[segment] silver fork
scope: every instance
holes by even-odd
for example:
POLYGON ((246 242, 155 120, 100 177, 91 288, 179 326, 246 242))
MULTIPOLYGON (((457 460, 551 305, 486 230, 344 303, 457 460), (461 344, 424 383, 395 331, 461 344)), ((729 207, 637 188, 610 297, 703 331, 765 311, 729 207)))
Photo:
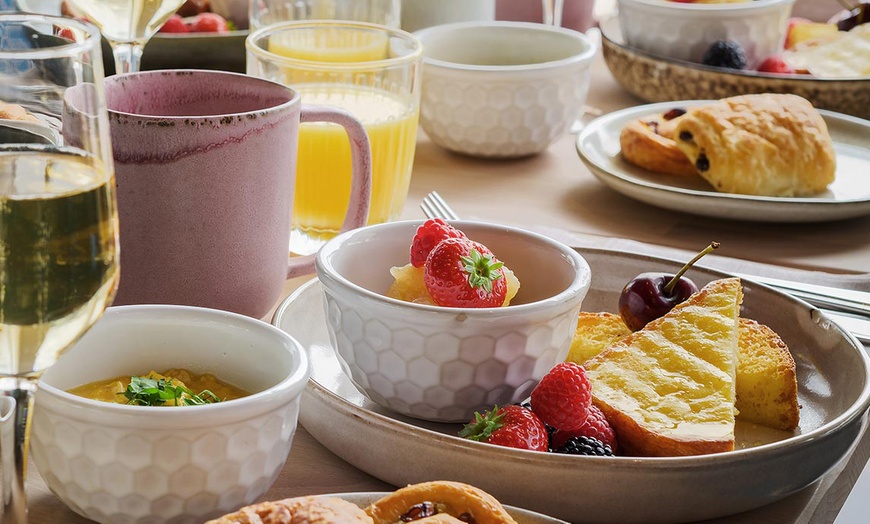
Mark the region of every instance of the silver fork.
MULTIPOLYGON (((842 320, 841 324, 852 332, 861 342, 870 344, 870 323, 866 319, 870 314, 870 300, 867 293, 857 291, 776 279, 751 275, 738 275, 742 278, 764 284, 797 297, 819 308, 833 320, 842 320)), ((420 207, 427 218, 443 218, 449 220, 460 220, 459 216, 436 191, 432 191, 423 198, 420 207)))

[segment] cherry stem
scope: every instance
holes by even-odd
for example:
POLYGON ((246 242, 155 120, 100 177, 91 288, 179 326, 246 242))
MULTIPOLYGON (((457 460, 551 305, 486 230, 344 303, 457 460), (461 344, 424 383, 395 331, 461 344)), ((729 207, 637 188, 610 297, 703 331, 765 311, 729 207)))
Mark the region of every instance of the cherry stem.
POLYGON ((849 1, 843 0, 838 0, 838 2, 848 10, 850 11, 854 9, 858 6, 851 5, 849 1))
POLYGON ((671 295, 677 283, 684 274, 701 258, 715 250, 720 246, 719 242, 712 241, 710 245, 700 252, 691 260, 681 268, 673 278, 664 286, 663 290, 666 296, 671 295))

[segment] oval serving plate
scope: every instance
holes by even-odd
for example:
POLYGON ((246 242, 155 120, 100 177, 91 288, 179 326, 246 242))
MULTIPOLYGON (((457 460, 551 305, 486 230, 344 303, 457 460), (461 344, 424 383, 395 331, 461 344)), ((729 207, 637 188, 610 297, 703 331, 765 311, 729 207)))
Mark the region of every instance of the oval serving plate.
POLYGON ((665 58, 632 48, 625 44, 617 16, 613 15, 601 20, 602 46, 604 59, 617 82, 629 92, 647 102, 693 99, 715 99, 744 94, 767 93, 789 93, 801 96, 811 101, 816 107, 863 118, 870 119, 870 78, 838 79, 815 78, 807 75, 778 75, 747 71, 727 70, 684 61, 665 58))
MULTIPOLYGON (((734 514, 774 502, 816 481, 843 457, 862 430, 861 418, 870 403, 867 356, 854 338, 809 305, 761 285, 744 281, 743 315, 773 327, 790 347, 796 363, 801 408, 801 424, 794 434, 738 422, 736 451, 706 456, 653 458, 567 456, 506 448, 466 440, 455 436, 461 425, 431 423, 400 416, 367 400, 343 373, 330 340, 326 325, 321 284, 315 279, 294 292, 277 310, 272 322, 298 339, 309 351, 313 370, 302 404, 299 422, 321 443, 348 463, 395 486, 437 479, 459 480, 485 489, 504 503, 537 511, 572 522, 686 522, 734 514)), ((644 271, 677 271, 681 262, 607 250, 581 250, 592 269, 592 286, 582 308, 588 311, 615 310, 619 292, 629 279, 644 271)), ((727 274, 699 268, 689 274, 699 285, 727 274)))
POLYGON ((681 177, 655 173, 629 163, 622 158, 619 138, 621 129, 632 120, 678 107, 688 107, 706 102, 694 100, 669 102, 633 107, 607 114, 590 122, 576 138, 576 148, 582 160, 603 184, 631 198, 663 208, 700 215, 726 219, 771 222, 818 222, 851 218, 870 214, 870 186, 867 182, 867 175, 870 171, 870 121, 826 111, 820 111, 827 125, 833 141, 837 159, 836 179, 824 193, 810 197, 766 197, 717 192, 701 177, 681 177))
MULTIPOLYGON (((504 506, 508 513, 516 520, 518 524, 568 524, 563 521, 538 513, 507 505, 504 506)), ((389 492, 357 492, 353 493, 347 493, 325 494, 320 496, 327 497, 338 497, 355 504, 360 507, 364 508, 374 502, 389 494, 389 492)))

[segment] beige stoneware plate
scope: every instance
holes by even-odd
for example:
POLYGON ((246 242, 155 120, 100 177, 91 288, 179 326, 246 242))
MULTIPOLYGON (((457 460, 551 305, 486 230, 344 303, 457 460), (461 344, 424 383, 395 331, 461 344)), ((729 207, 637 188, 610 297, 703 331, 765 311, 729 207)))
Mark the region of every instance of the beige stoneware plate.
MULTIPOLYGON (((518 524, 566 524, 564 521, 549 517, 545 515, 538 513, 511 506, 505 505, 505 508, 512 517, 516 520, 518 524)), ((372 503, 389 494, 388 492, 358 492, 356 493, 342 493, 321 495, 327 497, 337 497, 353 503, 362 508, 364 508, 372 503)))
MULTIPOLYGON (((774 502, 816 481, 844 456, 861 431, 861 417, 870 405, 867 356, 854 338, 809 305, 758 284, 744 282, 743 315, 772 326, 790 346, 797 365, 802 422, 795 433, 777 431, 750 424, 738 424, 737 451, 697 457, 642 458, 569 456, 512 449, 457 438, 458 425, 436 424, 403 417, 372 403, 355 388, 342 370, 327 332, 321 284, 315 279, 295 292, 277 310, 272 322, 298 339, 309 351, 313 374, 304 394, 299 421, 322 444, 355 467, 396 486, 431 480, 456 480, 478 486, 508 504, 533 510, 572 522, 686 522, 734 514, 774 502)), ((592 269, 592 286, 582 306, 587 311, 615 310, 619 291, 629 279, 644 271, 675 271, 682 263, 610 250, 581 250, 592 269)), ((689 275, 700 285, 725 274, 697 268, 689 275)))
POLYGON ((647 102, 656 102, 689 99, 716 99, 743 94, 762 93, 792 93, 806 98, 819 108, 870 119, 870 77, 839 79, 816 78, 805 75, 778 75, 747 71, 730 70, 661 57, 632 48, 625 44, 617 16, 610 16, 601 20, 602 46, 605 61, 618 83, 629 92, 647 102))
POLYGON ((602 183, 628 197, 659 207, 699 215, 736 220, 772 222, 817 222, 846 219, 870 214, 870 121, 826 111, 820 111, 829 129, 835 148, 837 160, 836 178, 827 191, 816 196, 797 198, 752 196, 717 192, 700 177, 681 177, 655 173, 629 163, 622 158, 619 137, 621 129, 632 120, 676 108, 702 104, 705 100, 666 102, 633 107, 607 114, 590 122, 576 138, 576 148, 582 160, 602 183))

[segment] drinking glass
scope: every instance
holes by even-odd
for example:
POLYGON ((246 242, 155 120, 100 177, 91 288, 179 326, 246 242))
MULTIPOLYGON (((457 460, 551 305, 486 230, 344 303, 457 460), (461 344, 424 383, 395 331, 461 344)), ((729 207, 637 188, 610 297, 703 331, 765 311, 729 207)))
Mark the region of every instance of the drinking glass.
POLYGON ((140 62, 144 46, 150 39, 181 6, 186 0, 70 0, 73 5, 86 18, 98 26, 103 35, 110 44, 114 56, 116 73, 136 72, 140 70, 140 62))
POLYGON ((290 21, 321 20, 342 20, 372 23, 394 28, 398 28, 400 24, 401 0, 250 0, 249 25, 252 30, 276 23, 290 21))
POLYGON ((103 92, 103 71, 99 32, 93 25, 68 18, 15 14, 0 15, 0 394, 15 401, 12 435, 1 438, 3 511, 0 523, 26 523, 25 473, 32 398, 39 375, 56 361, 63 352, 100 317, 114 295, 118 277, 117 255, 118 243, 114 180, 107 114, 103 92), (65 118, 66 95, 72 87, 78 90, 81 118, 65 118), (74 129, 75 144, 64 143, 62 136, 74 129))
MULTIPOLYGON (((379 25, 336 21, 285 22, 261 28, 247 38, 247 74, 286 84, 300 93, 303 103, 334 106, 347 110, 362 122, 370 140, 372 156, 372 181, 371 204, 367 224, 396 220, 402 212, 409 186, 415 151, 420 102, 420 79, 422 47, 418 39, 409 33, 379 25)), ((298 150, 296 191, 291 224, 291 246, 295 254, 311 254, 340 230, 349 201, 351 182, 351 162, 349 141, 342 128, 334 124, 310 122, 300 125, 298 150)))

